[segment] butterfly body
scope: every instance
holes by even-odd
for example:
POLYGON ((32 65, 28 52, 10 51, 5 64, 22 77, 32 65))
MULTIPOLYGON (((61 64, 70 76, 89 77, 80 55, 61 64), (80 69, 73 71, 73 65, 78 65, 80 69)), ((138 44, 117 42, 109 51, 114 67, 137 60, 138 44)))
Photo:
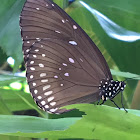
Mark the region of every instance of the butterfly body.
POLYGON ((108 78, 107 80, 103 80, 101 81, 99 86, 101 98, 103 101, 104 102, 109 99, 113 99, 117 94, 123 91, 126 86, 125 82, 123 81, 114 81, 111 79, 109 80, 108 78))
MULTIPOLYGON (((101 98, 104 102, 109 98, 110 100, 109 86, 113 82, 107 84, 108 90, 106 93, 101 81, 104 79, 112 80, 112 76, 108 66, 103 56, 97 47, 79 25, 68 15, 59 7, 56 4, 49 0, 26 0, 25 4, 22 11, 20 18, 21 35, 23 40, 23 49, 24 59, 26 67, 26 75, 30 90, 32 96, 39 107, 46 111, 50 113, 60 114, 69 111, 65 109, 60 109, 60 107, 71 104, 85 103, 89 103, 97 101, 101 98)), ((111 93, 111 98, 115 97, 115 95, 121 90, 119 89, 114 92, 116 93, 111 93)))

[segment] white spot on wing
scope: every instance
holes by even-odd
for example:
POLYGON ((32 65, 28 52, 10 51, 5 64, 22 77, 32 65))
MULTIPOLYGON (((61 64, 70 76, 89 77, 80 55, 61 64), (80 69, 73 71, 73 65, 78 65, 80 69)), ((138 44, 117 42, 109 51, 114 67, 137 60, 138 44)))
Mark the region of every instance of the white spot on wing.
POLYGON ((34 90, 34 93, 37 94, 38 92, 38 90, 34 90))
POLYGON ((54 112, 59 109, 57 108, 53 109, 50 109, 50 112, 54 112))
POLYGON ((62 20, 62 23, 65 23, 65 20, 62 20))
POLYGON ((47 55, 43 54, 42 53, 42 57, 45 57, 47 55))
POLYGON ((43 83, 48 82, 48 79, 44 79, 40 81, 43 83))
POLYGON ((42 40, 40 38, 36 38, 37 42, 38 41, 42 40))
POLYGON ((52 94, 54 92, 52 91, 47 91, 49 92, 45 92, 44 95, 48 96, 52 94))
POLYGON ((44 67, 44 65, 43 64, 39 64, 39 67, 44 67))
POLYGON ((30 50, 28 49, 26 50, 27 54, 30 50))
POLYGON ((51 106, 55 106, 56 104, 56 102, 51 102, 50 104, 51 106))
POLYGON ((43 98, 40 96, 37 97, 39 100, 43 98))
POLYGON ((77 45, 78 44, 74 41, 69 41, 69 43, 73 45, 77 45))
POLYGON ((47 105, 45 105, 45 108, 48 109, 50 107, 47 105))
POLYGON ((34 67, 30 67, 30 68, 33 72, 35 69, 34 67))
POLYGON ((73 29, 77 29, 77 26, 75 25, 73 25, 73 29))
POLYGON ((54 98, 53 96, 48 98, 48 102, 52 101, 54 98))
POLYGON ((30 78, 31 79, 35 76, 31 75, 30 78))
POLYGON ((36 87, 36 83, 32 83, 34 87, 35 85, 36 87))
POLYGON ((34 64, 34 61, 31 61, 30 64, 34 64))
POLYGON ((63 63, 63 66, 67 66, 67 64, 63 63))
POLYGON ((74 59, 70 58, 69 57, 69 61, 72 63, 75 63, 74 59))
POLYGON ((35 58, 37 58, 37 56, 35 55, 32 56, 35 58))
POLYGON ((44 77, 48 74, 45 73, 42 73, 41 72, 40 77, 44 77))
POLYGON ((41 10, 38 8, 36 8, 36 10, 41 10))
POLYGON ((62 32, 55 30, 55 32, 60 34, 62 32))
POLYGON ((48 85, 43 87, 43 91, 51 87, 51 85, 48 85))
POLYGON ((37 50, 36 48, 35 52, 39 52, 38 48, 37 50))
POLYGON ((42 101, 41 104, 44 105, 47 103, 44 101, 42 101))
POLYGON ((59 77, 57 75, 53 77, 57 79, 59 77))
POLYGON ((68 77, 69 75, 69 73, 65 73, 64 75, 68 77))

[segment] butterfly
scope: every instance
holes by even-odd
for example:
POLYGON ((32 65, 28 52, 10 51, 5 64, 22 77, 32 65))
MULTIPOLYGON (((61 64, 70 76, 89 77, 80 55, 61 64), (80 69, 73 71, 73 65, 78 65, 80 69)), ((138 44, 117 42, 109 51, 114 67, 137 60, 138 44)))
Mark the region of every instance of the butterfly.
POLYGON ((87 103, 95 102, 102 100, 102 104, 109 99, 116 105, 112 99, 119 93, 123 91, 126 85, 124 81, 114 81, 111 74, 110 70, 103 56, 100 51, 94 43, 84 31, 69 15, 53 2, 49 0, 26 0, 20 16, 20 22, 21 34, 23 42, 23 50, 24 58, 26 69, 26 75, 30 90, 32 96, 37 105, 42 109, 50 113, 59 114, 69 111, 65 109, 60 109, 61 107, 72 104, 87 103))

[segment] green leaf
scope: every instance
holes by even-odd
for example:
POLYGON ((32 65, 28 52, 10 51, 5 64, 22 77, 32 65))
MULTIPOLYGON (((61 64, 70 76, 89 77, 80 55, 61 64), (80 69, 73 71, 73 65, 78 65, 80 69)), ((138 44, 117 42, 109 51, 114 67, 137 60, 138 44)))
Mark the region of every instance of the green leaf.
POLYGON ((33 107, 31 107, 34 106, 35 107, 37 108, 36 104, 34 103, 33 99, 30 94, 22 92, 23 91, 18 91, 10 90, 0 89, 0 96, 3 101, 3 102, 9 109, 9 110, 13 112, 14 111, 20 111, 24 110, 33 109, 33 107), (28 101, 31 105, 33 105, 31 106, 30 106, 24 101, 25 100, 28 101), (25 99, 23 100, 22 98, 23 98, 25 99))
POLYGON ((114 70, 111 69, 111 71, 112 75, 124 77, 127 79, 128 78, 129 79, 133 79, 140 80, 140 75, 129 73, 131 72, 121 72, 114 70))
POLYGON ((53 0, 53 2, 54 2, 58 5, 63 9, 67 8, 68 6, 68 0, 53 0))
POLYGON ((78 105, 72 105, 64 108, 70 109, 75 108, 79 109, 80 111, 85 112, 86 115, 83 115, 83 118, 73 118, 53 119, 49 119, 51 120, 33 117, 21 116, 0 116, 0 123, 1 125, 0 134, 4 134, 11 135, 28 137, 41 138, 52 138, 50 139, 57 138, 61 139, 68 138, 72 138, 77 139, 75 138, 92 139, 97 139, 106 140, 111 139, 115 140, 122 139, 132 140, 132 139, 136 140, 140 140, 140 132, 139 134, 140 126, 140 116, 140 111, 133 110, 129 110, 127 114, 124 110, 118 110, 118 109, 106 106, 95 105, 89 104, 80 104, 78 105))
POLYGON ((138 117, 140 115, 140 111, 128 110, 128 113, 127 113, 123 110, 114 109, 114 108, 106 106, 96 106, 89 104, 81 104, 77 105, 73 105, 65 108, 68 108, 66 109, 76 108, 80 110, 80 111, 84 111, 87 115, 83 116, 83 119, 82 119, 76 123, 77 124, 73 126, 72 129, 69 129, 73 135, 73 137, 76 133, 77 136, 76 132, 74 133, 73 130, 79 130, 78 134, 79 133, 82 138, 98 139, 105 140, 111 139, 116 140, 121 139, 121 140, 125 139, 129 140, 133 139, 138 140, 140 139, 140 135, 139 131, 140 127, 139 122, 140 124, 140 117, 138 117), (137 114, 138 116, 137 116, 132 114, 137 114))
POLYGON ((8 85, 13 82, 21 81, 25 81, 25 78, 24 77, 20 77, 11 75, 0 75, 0 86, 4 86, 8 85))
POLYGON ((25 1, 26 0, 5 0, 1 0, 0 11, 0 42, 0 46, 7 55, 8 56, 12 56, 15 60, 15 69, 18 69, 19 66, 23 60, 22 53, 22 49, 19 25, 19 16, 23 5, 25 1))
POLYGON ((31 138, 19 137, 12 136, 8 136, 0 135, 0 140, 33 140, 31 138))
POLYGON ((18 116, 0 115, 0 123, 1 125, 0 130, 0 134, 5 134, 10 135, 21 136, 38 137, 43 138, 44 136, 47 137, 47 135, 42 135, 44 132, 49 131, 56 131, 60 130, 62 131, 69 128, 69 126, 75 123, 76 121, 82 119, 80 118, 72 118, 54 119, 45 119, 37 117, 23 116, 18 116), (12 134, 9 134, 10 133, 12 134), (35 135, 37 136, 34 136, 35 135))

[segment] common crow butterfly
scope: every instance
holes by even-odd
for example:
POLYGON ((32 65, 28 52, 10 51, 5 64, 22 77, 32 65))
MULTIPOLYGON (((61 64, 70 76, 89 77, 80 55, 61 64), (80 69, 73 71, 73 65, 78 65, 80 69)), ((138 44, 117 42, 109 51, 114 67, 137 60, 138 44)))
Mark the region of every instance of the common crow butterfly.
POLYGON ((125 82, 113 81, 111 73, 106 61, 100 51, 88 36, 83 30, 69 15, 53 2, 49 0, 26 0, 25 4, 22 11, 20 18, 21 35, 23 40, 23 47, 24 59, 26 67, 26 75, 32 97, 40 108, 50 113, 59 114, 69 111, 69 110, 59 108, 71 104, 85 103, 89 103, 101 100, 103 101, 102 104, 108 99, 112 100, 118 93, 123 91, 125 87, 125 82))

